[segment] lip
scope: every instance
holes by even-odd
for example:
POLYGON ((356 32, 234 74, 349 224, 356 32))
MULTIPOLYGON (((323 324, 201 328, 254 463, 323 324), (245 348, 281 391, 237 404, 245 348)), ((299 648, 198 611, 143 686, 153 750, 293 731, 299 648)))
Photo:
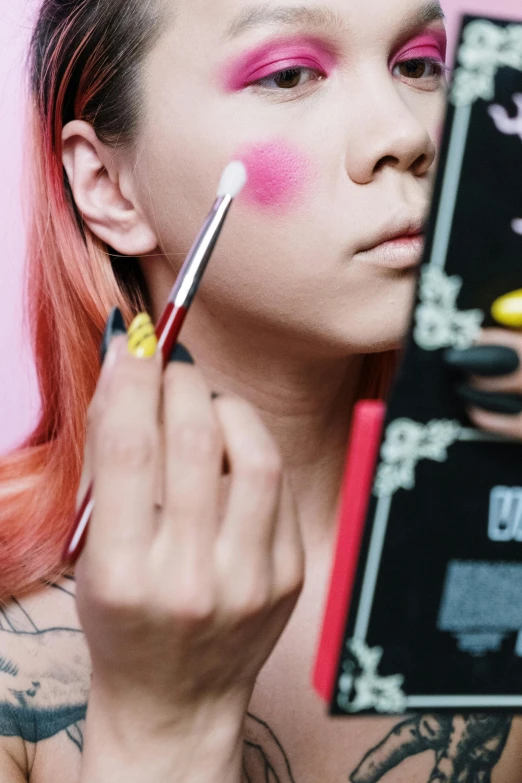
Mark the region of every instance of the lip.
POLYGON ((424 245, 423 223, 419 221, 407 223, 400 227, 385 229, 376 240, 355 254, 356 259, 364 262, 371 263, 384 267, 394 269, 409 269, 417 267, 421 262, 424 245))

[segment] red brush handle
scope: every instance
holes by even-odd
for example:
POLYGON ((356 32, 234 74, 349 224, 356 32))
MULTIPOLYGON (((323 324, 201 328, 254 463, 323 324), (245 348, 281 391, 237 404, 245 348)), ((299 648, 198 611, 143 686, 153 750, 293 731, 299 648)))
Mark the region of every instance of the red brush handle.
POLYGON ((313 676, 313 683, 317 692, 325 701, 330 702, 333 694, 344 632, 356 574, 357 565, 378 455, 386 409, 385 403, 381 401, 362 401, 355 406, 342 494, 339 528, 336 551, 320 641, 313 676))
MULTIPOLYGON (((76 514, 64 548, 62 558, 63 563, 70 566, 74 565, 84 549, 87 538, 90 517, 94 506, 93 497, 93 483, 92 481, 76 514)), ((156 327, 155 331, 162 351, 163 367, 165 367, 176 344, 183 324, 188 311, 186 307, 179 307, 169 301, 156 327)))
POLYGON ((173 350, 178 341, 179 335, 188 311, 187 307, 176 306, 171 302, 169 302, 158 322, 155 331, 162 351, 164 368, 168 363, 173 350))

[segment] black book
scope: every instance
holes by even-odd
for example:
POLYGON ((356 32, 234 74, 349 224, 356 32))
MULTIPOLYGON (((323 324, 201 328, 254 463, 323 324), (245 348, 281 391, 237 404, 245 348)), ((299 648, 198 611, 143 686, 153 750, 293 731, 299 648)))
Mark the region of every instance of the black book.
POLYGON ((522 712, 522 444, 474 428, 456 391, 457 380, 442 359, 447 348, 470 348, 481 328, 497 326, 490 313, 496 298, 522 288, 522 23, 466 15, 463 22, 424 257, 409 337, 393 393, 388 401, 367 508, 348 607, 342 606, 344 635, 334 663, 325 661, 324 643, 331 629, 325 627, 318 667, 331 666, 333 688, 329 693, 332 715, 393 714, 417 711, 461 711, 476 710, 522 712))

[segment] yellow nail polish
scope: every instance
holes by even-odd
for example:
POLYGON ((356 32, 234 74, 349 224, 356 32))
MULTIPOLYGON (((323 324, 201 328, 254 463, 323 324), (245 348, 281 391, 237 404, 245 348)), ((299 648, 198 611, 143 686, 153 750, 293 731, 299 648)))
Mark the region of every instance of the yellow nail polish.
POLYGON ((138 358, 148 358, 154 356, 156 352, 158 344, 154 326, 149 315, 145 313, 140 313, 133 321, 128 331, 128 349, 129 353, 138 358))
POLYGON ((518 328, 522 327, 522 289, 510 293, 501 297, 495 301, 491 309, 491 313, 494 319, 500 324, 507 327, 518 328))

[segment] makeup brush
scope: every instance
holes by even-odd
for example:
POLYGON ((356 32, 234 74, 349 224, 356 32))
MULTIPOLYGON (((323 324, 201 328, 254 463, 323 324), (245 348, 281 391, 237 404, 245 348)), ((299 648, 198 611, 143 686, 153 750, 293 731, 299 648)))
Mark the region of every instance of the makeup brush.
MULTIPOLYGON (((233 200, 240 194, 247 182, 247 172, 243 163, 236 161, 229 164, 224 171, 218 188, 216 200, 184 263, 172 290, 165 309, 156 326, 156 335, 158 339, 158 348, 162 350, 163 368, 167 364, 191 304, 196 294, 221 232, 233 200)), ((85 545, 90 517, 94 508, 93 483, 91 483, 77 513, 71 533, 64 549, 63 560, 65 564, 72 565, 77 561, 85 545)))

